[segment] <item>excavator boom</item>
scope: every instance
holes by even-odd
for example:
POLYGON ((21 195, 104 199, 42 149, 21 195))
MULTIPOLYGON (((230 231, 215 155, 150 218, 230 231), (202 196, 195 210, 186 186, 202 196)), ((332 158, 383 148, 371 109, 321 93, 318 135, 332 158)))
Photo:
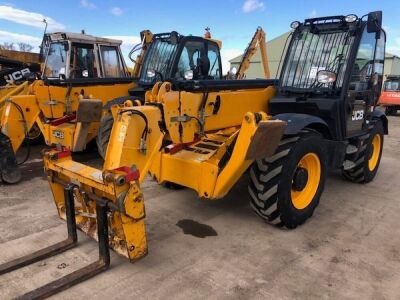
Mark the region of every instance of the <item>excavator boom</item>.
POLYGON ((238 69, 236 75, 236 79, 243 79, 247 70, 250 68, 251 60, 256 53, 259 48, 263 68, 264 74, 264 78, 270 78, 270 73, 268 61, 267 57, 266 42, 266 35, 264 31, 261 27, 258 27, 252 38, 243 55, 238 69))

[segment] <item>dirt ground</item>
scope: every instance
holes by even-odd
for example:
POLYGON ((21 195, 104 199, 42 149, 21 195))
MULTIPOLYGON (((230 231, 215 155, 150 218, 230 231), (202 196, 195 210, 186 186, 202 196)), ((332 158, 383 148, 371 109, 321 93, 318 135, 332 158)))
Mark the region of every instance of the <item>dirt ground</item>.
MULTIPOLYGON (((295 230, 279 230, 265 224, 253 214, 248 204, 247 178, 243 178, 233 191, 224 199, 214 202, 200 201, 192 190, 169 190, 150 181, 146 181, 143 188, 147 215, 146 221, 150 255, 133 264, 112 252, 110 269, 57 295, 61 299, 125 299, 129 298, 158 299, 227 299, 231 298, 256 299, 400 299, 400 207, 399 203, 400 181, 400 117, 390 117, 390 135, 386 138, 380 170, 375 180, 366 186, 346 182, 336 173, 330 174, 319 206, 310 220, 295 230)), ((24 179, 22 183, 12 186, 0 185, 0 263, 13 259, 61 240, 66 236, 66 224, 58 218, 47 183, 42 173, 42 165, 39 154, 40 147, 34 147, 34 154, 24 168, 24 179)), ((0 276, 0 299, 8 299, 22 294, 73 271, 97 259, 97 243, 79 232, 79 245, 74 249, 54 257, 13 272, 0 276)), ((86 153, 77 158, 96 164, 101 162, 94 153, 86 153)))

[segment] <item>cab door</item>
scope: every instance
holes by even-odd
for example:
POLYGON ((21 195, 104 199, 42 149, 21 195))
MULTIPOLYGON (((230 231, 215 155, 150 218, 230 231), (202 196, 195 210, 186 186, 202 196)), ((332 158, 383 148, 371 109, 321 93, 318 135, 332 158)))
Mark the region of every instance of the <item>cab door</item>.
POLYGON ((350 81, 346 98, 346 105, 347 121, 346 123, 347 137, 357 136, 367 129, 367 122, 375 105, 379 97, 382 84, 385 46, 385 35, 383 31, 379 32, 368 32, 366 26, 362 35, 355 61, 351 71, 350 81))

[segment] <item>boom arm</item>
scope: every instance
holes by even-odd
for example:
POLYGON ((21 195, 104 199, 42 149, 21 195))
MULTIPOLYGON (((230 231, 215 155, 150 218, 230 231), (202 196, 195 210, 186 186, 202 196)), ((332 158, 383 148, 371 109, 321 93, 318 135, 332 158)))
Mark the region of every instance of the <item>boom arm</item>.
POLYGON ((135 78, 139 77, 144 58, 149 47, 153 39, 153 35, 150 30, 145 30, 140 33, 141 39, 142 40, 141 44, 137 45, 133 48, 129 54, 129 56, 134 63, 135 63, 132 75, 135 78), (135 51, 139 49, 140 45, 141 47, 141 51, 139 55, 138 55, 136 59, 132 59, 131 56, 135 51))
POLYGON ((258 27, 254 35, 244 53, 238 70, 236 75, 236 79, 244 79, 245 73, 248 69, 250 67, 251 59, 255 54, 259 48, 261 52, 261 58, 264 72, 264 76, 266 79, 270 78, 270 74, 267 56, 266 46, 266 42, 265 33, 261 27, 258 27))

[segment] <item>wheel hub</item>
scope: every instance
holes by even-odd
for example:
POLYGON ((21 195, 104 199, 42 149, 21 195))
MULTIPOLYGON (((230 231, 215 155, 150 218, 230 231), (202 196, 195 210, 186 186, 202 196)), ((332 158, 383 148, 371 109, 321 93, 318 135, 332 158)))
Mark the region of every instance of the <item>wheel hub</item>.
POLYGON ((295 171, 293 179, 292 188, 296 191, 301 191, 306 187, 308 180, 308 170, 302 167, 298 167, 295 171))

